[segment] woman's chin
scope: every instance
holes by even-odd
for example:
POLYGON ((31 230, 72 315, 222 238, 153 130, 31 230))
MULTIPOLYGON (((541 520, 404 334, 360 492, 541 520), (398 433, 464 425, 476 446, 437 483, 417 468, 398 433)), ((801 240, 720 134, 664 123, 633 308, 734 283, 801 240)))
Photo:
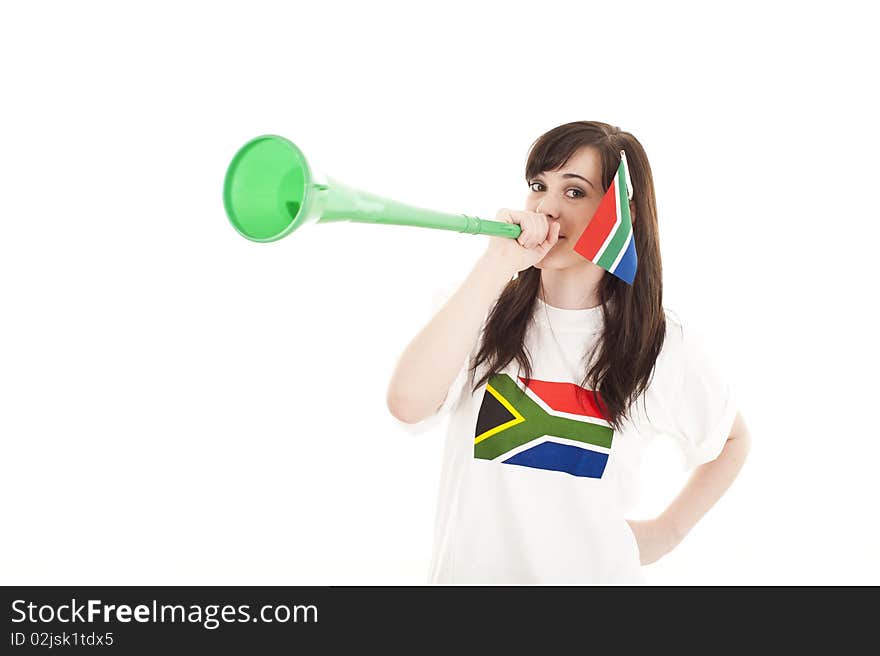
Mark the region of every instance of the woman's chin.
POLYGON ((549 254, 533 266, 536 268, 541 269, 552 270, 564 268, 567 266, 564 262, 564 258, 559 258, 551 254, 549 254))
POLYGON ((545 257, 536 264, 536 268, 547 269, 556 269, 565 268, 573 264, 571 256, 571 252, 554 247, 549 251, 545 257))

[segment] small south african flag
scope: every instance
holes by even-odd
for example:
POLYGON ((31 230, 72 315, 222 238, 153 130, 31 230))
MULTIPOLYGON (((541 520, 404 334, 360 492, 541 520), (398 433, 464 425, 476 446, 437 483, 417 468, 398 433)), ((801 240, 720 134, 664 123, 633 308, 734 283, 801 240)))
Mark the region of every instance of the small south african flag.
POLYGON ((587 259, 632 285, 637 267, 637 260, 629 202, 633 194, 625 152, 620 150, 621 159, 618 169, 613 180, 594 215, 575 245, 574 250, 587 259), (626 192, 625 198, 622 192, 625 188, 626 192))

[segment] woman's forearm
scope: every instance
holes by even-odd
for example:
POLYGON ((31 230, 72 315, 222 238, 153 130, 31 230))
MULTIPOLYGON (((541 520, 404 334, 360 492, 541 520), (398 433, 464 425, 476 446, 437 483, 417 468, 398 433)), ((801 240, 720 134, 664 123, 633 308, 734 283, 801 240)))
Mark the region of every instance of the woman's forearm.
POLYGON ((443 402, 452 383, 479 336, 479 331, 486 314, 514 273, 509 263, 485 253, 477 262, 463 283, 405 349, 399 359, 389 385, 387 397, 388 408, 397 419, 409 423, 417 423, 434 413, 443 402))
POLYGON ((680 542, 694 526, 723 495, 735 479, 743 466, 751 444, 751 437, 740 414, 738 413, 731 433, 722 451, 716 459, 697 468, 681 491, 657 519, 673 535, 676 542, 680 542))

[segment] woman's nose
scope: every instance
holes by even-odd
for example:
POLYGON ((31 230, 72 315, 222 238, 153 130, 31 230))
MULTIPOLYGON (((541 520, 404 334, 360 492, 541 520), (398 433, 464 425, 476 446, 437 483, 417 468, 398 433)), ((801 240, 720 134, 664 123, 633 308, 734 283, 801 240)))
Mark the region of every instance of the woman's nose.
POLYGON ((558 209, 558 205, 551 200, 550 200, 545 195, 538 204, 535 211, 546 215, 552 219, 558 219, 559 214, 558 209))

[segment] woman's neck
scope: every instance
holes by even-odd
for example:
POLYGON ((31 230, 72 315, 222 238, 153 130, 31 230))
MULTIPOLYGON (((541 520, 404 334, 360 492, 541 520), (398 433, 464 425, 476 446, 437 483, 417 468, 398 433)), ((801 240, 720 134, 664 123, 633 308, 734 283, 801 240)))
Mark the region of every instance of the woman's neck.
POLYGON ((563 309, 582 309, 595 307, 600 304, 599 293, 599 284, 606 270, 590 262, 585 262, 585 266, 569 267, 563 269, 541 270, 541 286, 538 293, 540 298, 549 305, 563 309))

